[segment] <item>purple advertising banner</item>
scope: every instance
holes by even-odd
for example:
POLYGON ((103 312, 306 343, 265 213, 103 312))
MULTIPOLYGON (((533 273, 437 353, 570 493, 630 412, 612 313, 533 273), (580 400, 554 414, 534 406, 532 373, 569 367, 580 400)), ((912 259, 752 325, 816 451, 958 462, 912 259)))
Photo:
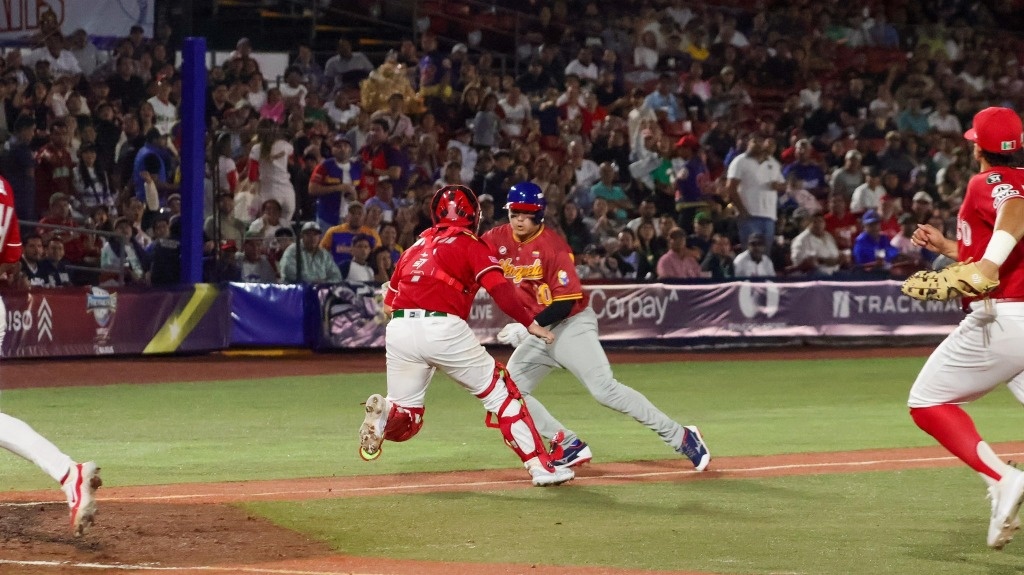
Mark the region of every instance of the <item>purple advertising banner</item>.
MULTIPOLYGON (((814 281, 793 283, 753 282, 689 285, 650 284, 588 285, 585 290, 599 319, 601 340, 611 342, 701 339, 708 338, 756 343, 759 338, 819 338, 928 336, 938 338, 950 333, 963 316, 958 302, 919 302, 901 294, 897 281, 855 282, 814 281)), ((318 290, 319 300, 324 307, 320 347, 382 347, 384 340, 384 325, 380 311, 380 298, 371 287, 337 286, 318 290)), ((496 343, 495 335, 510 320, 484 291, 477 293, 468 321, 482 343, 496 343)))
POLYGON ((3 299, 6 309, 7 329, 2 348, 2 358, 166 353, 223 349, 229 345, 230 317, 227 292, 209 284, 198 284, 176 290, 138 290, 127 288, 84 287, 4 292, 3 299))

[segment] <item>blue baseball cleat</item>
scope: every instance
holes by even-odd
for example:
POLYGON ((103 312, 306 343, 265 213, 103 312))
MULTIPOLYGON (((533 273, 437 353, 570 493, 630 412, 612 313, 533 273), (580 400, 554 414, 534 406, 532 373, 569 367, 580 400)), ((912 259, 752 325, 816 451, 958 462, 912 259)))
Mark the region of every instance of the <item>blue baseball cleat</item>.
POLYGON ((592 460, 592 452, 586 443, 577 438, 568 446, 564 446, 560 443, 564 438, 564 432, 559 431, 551 441, 551 449, 550 456, 552 461, 552 465, 556 467, 570 467, 587 463, 592 460))
POLYGON ((709 451, 697 427, 695 426, 684 426, 684 434, 681 445, 676 451, 690 459, 697 471, 703 471, 709 465, 711 458, 709 451))

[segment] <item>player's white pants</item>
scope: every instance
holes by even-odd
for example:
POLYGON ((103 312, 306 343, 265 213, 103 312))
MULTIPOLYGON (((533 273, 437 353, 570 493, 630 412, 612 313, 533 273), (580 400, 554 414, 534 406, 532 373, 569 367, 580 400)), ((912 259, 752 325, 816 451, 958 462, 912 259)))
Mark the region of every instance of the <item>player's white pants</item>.
POLYGON ((1019 401, 1024 401, 1024 302, 993 302, 994 314, 986 313, 982 302, 972 304, 973 311, 963 319, 956 329, 935 349, 920 372, 910 391, 908 407, 926 407, 944 404, 959 404, 972 401, 986 394, 1005 381, 1019 401))
MULTIPOLYGON (((58 482, 62 479, 73 463, 72 459, 59 450, 56 446, 22 421, 0 412, 0 446, 32 462, 58 482)), ((1 347, 6 330, 6 308, 0 298, 0 345, 1 347)))
POLYGON ((517 347, 506 366, 512 379, 516 383, 526 399, 528 408, 541 435, 550 438, 560 430, 565 430, 567 440, 575 439, 575 434, 551 415, 532 393, 541 380, 555 368, 561 367, 572 373, 601 405, 630 416, 656 433, 673 449, 680 447, 684 433, 683 427, 653 405, 643 394, 621 383, 614 378, 610 364, 598 338, 598 324, 596 314, 589 307, 550 329, 556 334, 555 343, 548 345, 538 338, 530 337, 517 347))
MULTIPOLYGON (((393 318, 386 327, 387 400, 404 408, 424 407, 425 395, 435 370, 439 368, 467 390, 478 397, 489 388, 494 375, 495 361, 480 343, 466 322, 457 316, 450 315, 446 317, 393 318)), ((519 404, 516 400, 507 404, 508 392, 503 381, 481 399, 486 410, 500 415, 511 416, 519 413, 519 404)), ((536 444, 531 431, 523 421, 512 424, 511 432, 517 443, 524 451, 536 444)))

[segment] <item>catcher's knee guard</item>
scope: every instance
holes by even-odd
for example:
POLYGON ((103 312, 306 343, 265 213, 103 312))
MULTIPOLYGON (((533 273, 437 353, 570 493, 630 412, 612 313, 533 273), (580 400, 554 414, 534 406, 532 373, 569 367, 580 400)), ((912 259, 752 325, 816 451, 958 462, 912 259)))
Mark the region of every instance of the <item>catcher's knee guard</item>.
POLYGON ((524 462, 539 456, 543 465, 548 466, 551 460, 544 446, 543 440, 536 428, 518 388, 508 375, 503 365, 496 362, 490 385, 483 393, 477 395, 488 409, 485 421, 486 426, 499 429, 506 443, 524 462))
POLYGON ((423 416, 425 411, 425 407, 411 408, 407 408, 392 404, 385 427, 384 434, 384 439, 395 442, 403 442, 413 437, 419 432, 423 425, 423 416))

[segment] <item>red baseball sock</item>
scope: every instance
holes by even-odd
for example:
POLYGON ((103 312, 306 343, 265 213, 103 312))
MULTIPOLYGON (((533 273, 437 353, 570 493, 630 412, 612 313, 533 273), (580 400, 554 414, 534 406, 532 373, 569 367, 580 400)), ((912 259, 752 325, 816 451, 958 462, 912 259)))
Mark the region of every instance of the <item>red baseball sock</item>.
POLYGON ((925 408, 910 408, 910 414, 917 426, 936 439, 941 445, 976 471, 998 481, 1002 476, 986 464, 978 454, 978 444, 983 441, 969 415, 958 405, 944 404, 925 408))

